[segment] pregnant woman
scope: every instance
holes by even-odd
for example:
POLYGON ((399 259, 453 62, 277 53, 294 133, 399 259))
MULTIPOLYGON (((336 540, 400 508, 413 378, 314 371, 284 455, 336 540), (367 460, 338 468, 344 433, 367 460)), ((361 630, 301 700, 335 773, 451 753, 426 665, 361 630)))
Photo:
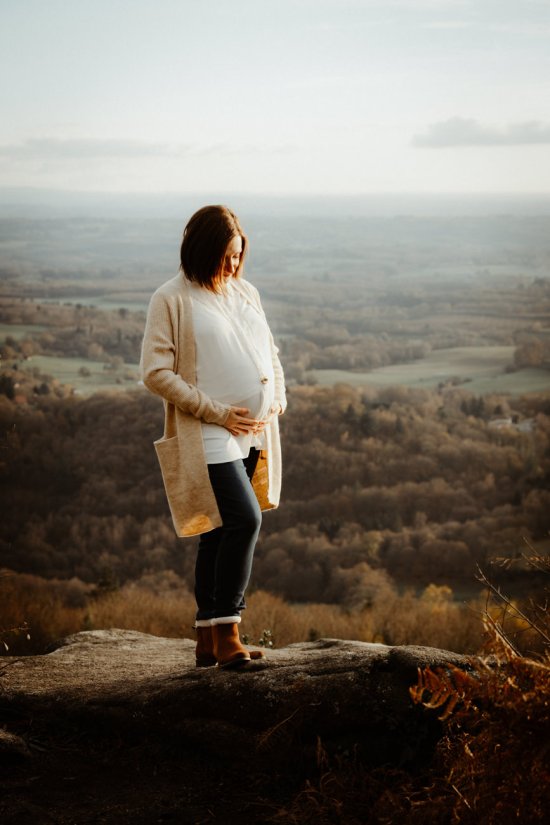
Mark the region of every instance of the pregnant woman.
POLYGON ((283 371, 256 289, 241 276, 248 242, 236 216, 225 206, 205 206, 191 217, 182 236, 180 274, 162 285, 152 296, 148 311, 142 350, 141 372, 146 387, 163 398, 165 410, 164 436, 155 443, 174 525, 178 536, 200 535, 195 570, 197 666, 238 667, 263 654, 249 651, 240 643, 238 628, 261 522, 261 511, 278 506, 281 482, 281 460, 278 421, 286 406, 283 371))

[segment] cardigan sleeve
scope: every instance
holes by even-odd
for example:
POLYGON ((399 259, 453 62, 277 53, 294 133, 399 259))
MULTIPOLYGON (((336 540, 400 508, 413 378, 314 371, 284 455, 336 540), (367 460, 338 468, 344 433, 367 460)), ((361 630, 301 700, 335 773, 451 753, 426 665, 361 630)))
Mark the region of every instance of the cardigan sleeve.
POLYGON ((188 383, 176 372, 177 344, 177 319, 171 311, 170 303, 166 296, 158 292, 152 296, 148 310, 143 341, 140 366, 143 383, 151 391, 185 412, 208 423, 223 425, 227 419, 231 405, 224 404, 211 398, 194 385, 188 383))
POLYGON ((275 383, 275 402, 280 404, 282 414, 285 411, 287 404, 284 375, 282 366, 278 354, 279 351, 270 332, 272 359, 275 383))

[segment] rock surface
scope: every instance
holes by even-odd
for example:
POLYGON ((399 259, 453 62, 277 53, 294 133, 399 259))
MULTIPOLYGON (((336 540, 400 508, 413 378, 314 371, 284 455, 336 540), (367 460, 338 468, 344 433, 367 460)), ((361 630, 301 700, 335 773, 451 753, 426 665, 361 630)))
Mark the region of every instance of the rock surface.
MULTIPOLYGON (((416 683, 418 668, 466 663, 460 655, 427 647, 397 647, 329 639, 295 645, 267 652, 267 657, 242 670, 196 669, 192 640, 159 638, 127 630, 83 632, 64 640, 48 655, 6 660, 0 679, 0 711, 5 731, 0 750, 2 763, 10 752, 14 762, 33 763, 32 772, 46 778, 48 771, 73 772, 81 778, 83 750, 91 755, 86 780, 95 783, 99 772, 131 763, 140 774, 137 787, 148 783, 154 766, 170 771, 184 769, 188 782, 197 783, 192 771, 217 770, 260 772, 271 775, 291 772, 296 761, 315 760, 319 741, 329 753, 356 754, 370 764, 401 766, 429 759, 440 732, 436 717, 411 703, 408 687, 416 683)), ((62 805, 56 795, 51 808, 57 811, 55 822, 89 820, 62 818, 55 805, 62 805)), ((185 797, 206 805, 198 787, 185 797)), ((189 819, 179 817, 181 822, 217 821, 213 819, 200 820, 195 808, 189 819)), ((0 811, 11 813, 9 787, 0 811)), ((117 806, 111 806, 112 817, 88 821, 118 821, 117 806)), ((135 821, 139 821, 138 809, 130 807, 135 821)))

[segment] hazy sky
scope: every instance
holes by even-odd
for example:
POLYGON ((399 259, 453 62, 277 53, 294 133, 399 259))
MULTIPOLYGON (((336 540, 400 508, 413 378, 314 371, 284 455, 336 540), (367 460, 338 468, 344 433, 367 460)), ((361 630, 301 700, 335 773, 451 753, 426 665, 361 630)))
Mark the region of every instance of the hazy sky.
POLYGON ((550 0, 83 0, 0 0, 0 185, 86 190, 275 193, 454 192, 550 192, 550 0))

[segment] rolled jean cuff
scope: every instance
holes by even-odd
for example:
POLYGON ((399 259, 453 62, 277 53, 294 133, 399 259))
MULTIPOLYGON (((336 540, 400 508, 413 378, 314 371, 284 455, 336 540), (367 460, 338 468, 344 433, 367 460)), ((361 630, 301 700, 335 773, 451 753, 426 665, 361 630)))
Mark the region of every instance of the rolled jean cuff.
POLYGON ((211 625, 230 624, 237 623, 238 625, 241 621, 241 616, 237 614, 237 615, 228 616, 222 617, 217 617, 211 620, 211 625))
POLYGON ((213 620, 211 619, 199 619, 195 620, 195 628, 202 627, 208 627, 212 626, 213 620))

